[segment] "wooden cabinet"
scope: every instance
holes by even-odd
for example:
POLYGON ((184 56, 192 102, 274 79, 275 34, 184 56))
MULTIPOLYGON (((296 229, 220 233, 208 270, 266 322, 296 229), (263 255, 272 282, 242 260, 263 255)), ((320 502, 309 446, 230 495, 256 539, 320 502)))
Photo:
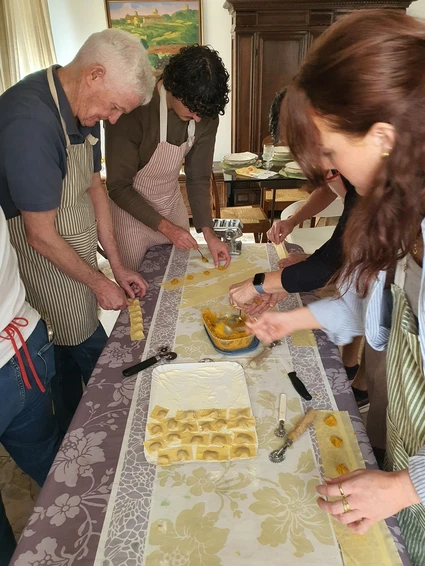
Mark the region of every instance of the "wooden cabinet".
MULTIPOLYGON (((213 164, 213 169, 216 181, 219 197, 220 207, 227 207, 227 188, 223 178, 223 172, 218 161, 213 164)), ((185 204, 188 212, 189 218, 193 217, 187 193, 184 173, 179 174, 179 184, 180 188, 183 198, 185 204)), ((213 211, 212 192, 210 191, 211 206, 211 210, 213 211)))
POLYGON ((412 0, 236 0, 227 0, 224 5, 232 17, 232 151, 239 152, 250 150, 259 154, 262 150, 262 141, 268 134, 268 116, 270 105, 276 93, 283 87, 290 82, 302 63, 309 48, 317 37, 338 18, 356 9, 365 8, 379 8, 406 9, 412 0))

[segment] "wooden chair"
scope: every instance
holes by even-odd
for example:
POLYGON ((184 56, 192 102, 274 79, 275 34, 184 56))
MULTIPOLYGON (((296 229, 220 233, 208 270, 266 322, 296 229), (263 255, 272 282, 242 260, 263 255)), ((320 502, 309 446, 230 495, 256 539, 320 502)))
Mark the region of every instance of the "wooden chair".
MULTIPOLYGON (((275 211, 282 211, 287 207, 295 202, 308 200, 309 195, 308 191, 303 188, 294 188, 292 189, 276 189, 275 207, 275 211)), ((270 189, 265 188, 263 195, 263 208, 267 215, 271 210, 273 191, 270 189)))
POLYGON ((239 219, 243 224, 243 233, 254 233, 254 238, 256 243, 267 242, 267 232, 271 226, 268 217, 260 205, 239 206, 220 208, 219 196, 216 181, 213 171, 211 175, 212 201, 212 206, 213 212, 216 218, 235 219, 239 219))

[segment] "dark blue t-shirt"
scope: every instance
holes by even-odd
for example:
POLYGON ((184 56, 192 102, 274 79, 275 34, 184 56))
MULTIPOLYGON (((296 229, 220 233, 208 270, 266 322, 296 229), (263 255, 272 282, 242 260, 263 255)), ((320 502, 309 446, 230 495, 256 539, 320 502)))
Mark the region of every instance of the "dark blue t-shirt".
MULTIPOLYGON (((58 208, 61 201, 62 183, 67 171, 66 142, 58 111, 49 89, 46 70, 41 70, 26 77, 0 96, 0 205, 3 209, 7 219, 17 216, 21 211, 36 212, 48 211, 58 208)), ((89 133, 100 140, 93 146, 94 172, 101 171, 100 126, 84 127, 75 119, 68 101, 54 69, 53 74, 58 95, 59 103, 71 144, 82 144, 89 133)))

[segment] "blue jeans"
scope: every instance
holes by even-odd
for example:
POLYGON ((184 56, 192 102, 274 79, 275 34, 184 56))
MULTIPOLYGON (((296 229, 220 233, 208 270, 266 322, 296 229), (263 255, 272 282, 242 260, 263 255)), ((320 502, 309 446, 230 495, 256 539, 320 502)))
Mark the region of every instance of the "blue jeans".
POLYGON ((52 384, 52 390, 55 412, 58 419, 59 429, 62 434, 65 434, 68 429, 74 414, 77 408, 83 392, 83 382, 87 384, 99 357, 105 347, 107 340, 107 336, 101 323, 99 322, 97 329, 91 336, 82 343, 76 346, 54 346, 55 354, 56 374, 52 384))
MULTIPOLYGON (((0 370, 0 441, 20 468, 30 476, 41 486, 45 479, 53 462, 61 441, 58 432, 57 422, 52 409, 50 382, 55 372, 53 343, 48 341, 45 323, 40 321, 26 342, 31 359, 38 375, 46 390, 41 392, 33 377, 22 347, 20 351, 32 389, 27 389, 24 384, 16 355, 0 370)), ((0 566, 8 565, 16 545, 15 540, 0 497, 0 566)))

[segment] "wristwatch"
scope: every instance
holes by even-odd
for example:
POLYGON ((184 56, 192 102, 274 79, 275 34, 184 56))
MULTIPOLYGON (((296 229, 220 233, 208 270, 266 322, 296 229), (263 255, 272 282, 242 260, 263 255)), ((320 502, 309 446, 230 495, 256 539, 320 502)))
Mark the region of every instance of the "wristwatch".
POLYGON ((258 293, 262 294, 266 294, 266 292, 263 288, 263 286, 265 278, 265 273, 258 273, 254 275, 253 283, 254 287, 258 293))

